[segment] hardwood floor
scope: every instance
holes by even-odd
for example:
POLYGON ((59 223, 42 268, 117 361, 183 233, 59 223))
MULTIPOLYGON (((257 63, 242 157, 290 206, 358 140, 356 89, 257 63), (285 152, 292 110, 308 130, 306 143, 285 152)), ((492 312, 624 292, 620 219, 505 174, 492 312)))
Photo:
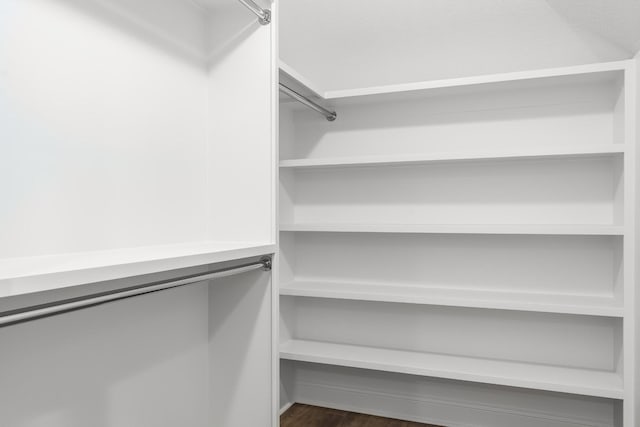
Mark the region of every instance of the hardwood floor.
POLYGON ((295 404, 281 416, 281 423, 280 427, 439 427, 431 425, 380 417, 332 409, 300 404, 295 404))

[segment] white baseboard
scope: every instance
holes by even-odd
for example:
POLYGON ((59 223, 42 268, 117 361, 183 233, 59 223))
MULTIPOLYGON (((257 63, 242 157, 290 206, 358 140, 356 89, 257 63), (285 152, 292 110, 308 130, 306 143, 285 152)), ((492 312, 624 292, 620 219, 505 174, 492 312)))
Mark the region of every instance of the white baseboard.
POLYGON ((458 400, 452 401, 419 394, 411 395, 394 393, 387 390, 376 390, 348 387, 341 385, 305 381, 307 382, 296 382, 294 401, 300 403, 411 421, 453 427, 613 427, 613 420, 603 422, 603 416, 596 420, 585 419, 583 414, 578 413, 567 415, 567 411, 549 407, 549 411, 527 410, 520 407, 494 406, 470 401, 458 400))
POLYGON ((280 414, 280 416, 284 413, 296 402, 289 402, 285 404, 280 408, 279 416, 280 414))

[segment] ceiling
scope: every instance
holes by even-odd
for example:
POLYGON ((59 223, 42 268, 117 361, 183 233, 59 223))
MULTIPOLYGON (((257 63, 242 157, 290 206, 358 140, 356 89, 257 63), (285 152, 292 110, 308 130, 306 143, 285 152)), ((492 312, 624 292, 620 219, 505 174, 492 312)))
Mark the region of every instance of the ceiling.
POLYGON ((324 90, 334 90, 426 80, 449 78, 624 59, 632 57, 640 48, 640 0, 350 0, 278 0, 280 11, 280 58, 324 90))

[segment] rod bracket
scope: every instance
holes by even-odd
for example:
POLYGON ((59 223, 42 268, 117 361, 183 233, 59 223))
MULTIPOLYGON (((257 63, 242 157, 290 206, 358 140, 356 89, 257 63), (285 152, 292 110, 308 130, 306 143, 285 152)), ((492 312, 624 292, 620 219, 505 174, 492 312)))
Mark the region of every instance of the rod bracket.
POLYGON ((288 96, 312 109, 321 114, 329 121, 332 122, 336 120, 337 116, 336 111, 331 111, 312 100, 290 88, 283 83, 279 83, 279 90, 288 96))
POLYGON ((268 25, 271 21, 272 18, 270 10, 265 8, 260 7, 254 0, 237 0, 241 3, 248 9, 258 17, 258 20, 261 25, 268 25))
POLYGON ((261 25, 267 25, 271 23, 271 11, 268 9, 263 9, 263 16, 259 17, 259 19, 258 20, 261 25))
POLYGON ((265 256, 261 258, 260 261, 263 265, 262 270, 265 271, 271 271, 272 269, 272 257, 268 256, 265 256))

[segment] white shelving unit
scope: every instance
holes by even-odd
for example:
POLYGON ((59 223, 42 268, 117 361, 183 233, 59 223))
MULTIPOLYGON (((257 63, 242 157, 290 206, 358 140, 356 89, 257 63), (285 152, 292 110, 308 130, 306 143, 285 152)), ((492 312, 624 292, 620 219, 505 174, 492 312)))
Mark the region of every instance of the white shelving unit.
MULTIPOLYGON (((636 148, 633 133, 635 69, 632 61, 617 62, 325 93, 302 77, 339 115, 333 124, 289 104, 280 104, 280 237, 279 282, 281 302, 282 405, 296 401, 382 414, 393 414, 397 399, 426 402, 417 385, 440 379, 455 380, 441 387, 477 390, 470 382, 488 384, 497 395, 524 394, 532 407, 544 407, 544 415, 525 422, 543 426, 552 417, 581 425, 584 405, 590 405, 610 427, 632 427, 638 418, 633 405, 637 398, 632 374, 636 355, 634 265, 636 148), (542 402, 566 399, 566 394, 576 395, 563 407, 542 402), (332 393, 346 384, 354 384, 347 394, 332 393)), ((496 414, 496 425, 514 425, 504 411, 496 414)), ((473 412, 469 400, 456 403, 473 412)), ((288 67, 288 78, 300 74, 288 67)), ((456 424, 456 415, 451 412, 449 423, 456 424)))

